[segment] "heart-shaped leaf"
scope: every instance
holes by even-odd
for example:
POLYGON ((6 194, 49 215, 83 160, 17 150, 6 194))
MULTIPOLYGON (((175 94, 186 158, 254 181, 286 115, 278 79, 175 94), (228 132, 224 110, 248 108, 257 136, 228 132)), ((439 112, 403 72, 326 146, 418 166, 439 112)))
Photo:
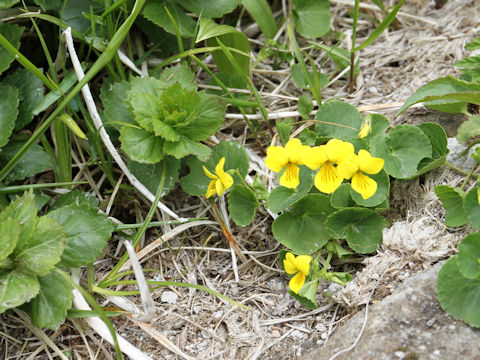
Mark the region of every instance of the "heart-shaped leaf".
POLYGON ((321 106, 318 110, 314 118, 320 122, 316 122, 316 131, 318 135, 348 141, 352 139, 358 139, 358 133, 363 121, 362 117, 355 107, 347 103, 338 101, 332 101, 321 106))
POLYGON ((440 185, 435 187, 434 191, 442 203, 442 204, 446 211, 445 220, 445 225, 453 227, 463 225, 469 220, 463 206, 463 198, 465 197, 465 193, 459 189, 451 186, 444 185, 440 185))
POLYGON ((463 208, 471 224, 475 229, 480 230, 480 214, 479 193, 479 189, 478 185, 470 190, 464 198, 463 208))
POLYGON ((458 250, 457 263, 460 271, 466 278, 473 279, 478 279, 480 274, 480 234, 479 232, 467 235, 460 243, 458 246, 458 250))
POLYGON ((239 226, 247 226, 252 222, 259 204, 256 196, 254 192, 248 188, 244 186, 240 185, 234 185, 230 191, 228 195, 228 208, 231 216, 234 222, 239 226))
POLYGON ((123 126, 120 137, 122 151, 125 151, 132 160, 143 163, 153 164, 161 161, 164 156, 163 146, 164 148, 164 140, 160 137, 155 136, 154 132, 149 132, 142 129, 138 129, 130 126, 123 126))
POLYGON ((326 225, 336 233, 338 238, 346 238, 349 246, 358 253, 365 254, 375 251, 382 242, 382 230, 387 224, 386 220, 380 215, 374 211, 366 208, 347 208, 338 210, 329 216, 327 220, 326 225))
POLYGON ((325 225, 326 218, 335 210, 331 205, 328 196, 321 194, 311 194, 305 196, 292 205, 291 211, 282 214, 272 223, 272 231, 276 240, 297 254, 310 254, 316 251, 327 243, 330 238, 330 232, 325 225))
POLYGON ((292 0, 292 16, 295 28, 297 32, 306 38, 316 38, 322 36, 330 30, 330 4, 328 0, 292 0))

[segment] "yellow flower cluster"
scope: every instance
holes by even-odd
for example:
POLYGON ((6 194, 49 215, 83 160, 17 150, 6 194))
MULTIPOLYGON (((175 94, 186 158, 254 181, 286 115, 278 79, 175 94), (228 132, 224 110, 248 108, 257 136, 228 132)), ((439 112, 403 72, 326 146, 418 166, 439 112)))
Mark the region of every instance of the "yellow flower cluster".
POLYGON ((308 275, 310 270, 310 264, 312 260, 312 257, 308 255, 302 255, 296 256, 290 252, 287 252, 284 260, 283 261, 284 268, 287 274, 294 275, 289 282, 289 286, 292 291, 297 294, 303 286, 308 275))
POLYGON ((363 199, 367 199, 374 195, 377 189, 377 182, 365 174, 377 174, 383 168, 384 160, 380 158, 372 157, 368 151, 362 149, 355 155, 354 147, 351 143, 332 138, 324 145, 313 147, 302 145, 299 139, 294 138, 288 141, 285 147, 279 146, 271 146, 267 149, 266 166, 274 172, 285 170, 280 179, 280 185, 290 188, 296 188, 300 183, 298 165, 304 165, 313 170, 318 170, 314 182, 315 187, 321 192, 329 194, 334 192, 341 184, 345 180, 351 179, 351 186, 356 192, 360 193, 363 199))

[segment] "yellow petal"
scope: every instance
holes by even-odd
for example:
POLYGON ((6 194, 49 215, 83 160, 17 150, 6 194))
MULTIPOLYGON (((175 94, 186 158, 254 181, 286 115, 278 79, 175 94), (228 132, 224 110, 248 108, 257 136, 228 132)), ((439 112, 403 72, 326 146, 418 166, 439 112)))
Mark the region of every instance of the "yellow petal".
POLYGON ((306 276, 301 272, 299 272, 290 280, 289 285, 290 289, 295 293, 298 294, 298 293, 303 286, 305 282, 306 276))
POLYGON ((285 146, 285 150, 286 150, 288 154, 288 158, 290 163, 298 164, 301 160, 301 155, 303 151, 303 145, 302 145, 300 140, 296 138, 292 138, 294 139, 289 140, 285 146))
POLYGON ((302 153, 303 164, 310 168, 310 169, 315 170, 321 167, 327 160, 325 150, 325 146, 316 146, 318 147, 305 148, 302 153))
POLYGON ((284 268, 287 274, 294 274, 299 270, 296 268, 295 261, 295 257, 291 252, 287 252, 283 261, 284 268))
POLYGON ((278 146, 271 146, 267 148, 267 156, 265 160, 265 165, 271 170, 275 172, 280 172, 285 166, 288 162, 289 157, 287 152, 284 147, 278 146))
POLYGON ((206 197, 207 199, 216 194, 216 180, 214 180, 210 181, 210 182, 206 192, 206 197))
POLYGON ((312 260, 312 257, 308 255, 299 255, 294 260, 296 268, 302 273, 306 276, 307 276, 310 270, 310 264, 312 260))
POLYGON ((360 130, 358 134, 359 138, 365 138, 370 132, 370 127, 368 123, 364 123, 360 130))
POLYGON ((299 175, 299 170, 300 170, 298 166, 294 164, 288 163, 284 172, 280 178, 280 184, 288 188, 296 188, 300 184, 299 175))
POLYGON ((217 195, 219 196, 223 195, 223 194, 225 191, 226 190, 221 180, 219 179, 215 181, 215 187, 217 195))
POLYGON ((360 171, 353 175, 351 182, 352 189, 361 194, 363 199, 367 199, 374 195, 377 189, 377 185, 376 181, 367 176, 360 171))
POLYGON ((339 175, 346 179, 350 179, 358 170, 358 159, 357 155, 353 154, 351 158, 348 160, 344 160, 340 162, 336 168, 339 175))
POLYGON ((218 177, 210 172, 205 166, 202 166, 203 170, 206 175, 207 176, 211 179, 215 179, 214 180, 218 179, 218 177))
POLYGON ((381 171, 384 165, 384 160, 381 158, 372 157, 370 153, 368 151, 364 150, 360 150, 358 154, 358 166, 360 170, 368 174, 376 174, 381 171))
POLYGON ((339 176, 336 169, 331 162, 326 162, 320 169, 316 175, 314 180, 314 184, 317 189, 322 192, 328 194, 333 192, 339 187, 343 180, 342 176, 339 176))
MULTIPOLYGON (((220 174, 219 177, 219 181, 221 182, 224 189, 223 191, 227 190, 229 188, 233 185, 234 181, 232 177, 232 176, 225 172, 222 172, 221 176, 220 174)), ((218 194, 219 196, 222 194, 218 194)), ((223 192, 222 193, 223 195, 223 192)))
POLYGON ((225 157, 222 157, 217 164, 215 168, 215 171, 216 175, 220 177, 220 175, 224 173, 224 171, 225 157))
POLYGON ((327 142, 325 149, 326 149, 326 155, 329 160, 333 162, 338 164, 340 162, 344 160, 348 160, 353 155, 354 151, 354 147, 351 143, 342 141, 337 139, 332 139, 327 142))

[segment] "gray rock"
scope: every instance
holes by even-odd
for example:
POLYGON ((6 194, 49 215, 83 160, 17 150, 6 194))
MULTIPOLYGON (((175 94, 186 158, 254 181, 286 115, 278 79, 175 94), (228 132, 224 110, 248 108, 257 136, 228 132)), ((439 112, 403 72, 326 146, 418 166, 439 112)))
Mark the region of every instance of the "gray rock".
POLYGON ((471 155, 479 145, 476 145, 472 147, 469 152, 466 156, 460 156, 460 154, 466 150, 466 146, 460 144, 456 138, 448 138, 448 147, 450 151, 447 156, 447 160, 457 167, 466 171, 469 171, 475 164, 475 162, 471 156, 471 155))
MULTIPOLYGON (((389 360, 393 359, 426 360, 447 360, 466 359, 471 360, 480 359, 480 331, 450 317, 442 310, 438 302, 435 289, 438 272, 443 263, 439 263, 424 273, 412 276, 403 283, 389 296, 377 303, 370 306, 366 328, 358 343, 353 350, 341 354, 334 359, 341 360, 357 359, 362 360, 389 360)), ((347 348, 352 345, 361 330, 365 315, 365 309, 355 315, 336 331, 323 347, 319 347, 313 352, 306 354, 303 360, 318 360, 329 359, 340 350, 347 348)))

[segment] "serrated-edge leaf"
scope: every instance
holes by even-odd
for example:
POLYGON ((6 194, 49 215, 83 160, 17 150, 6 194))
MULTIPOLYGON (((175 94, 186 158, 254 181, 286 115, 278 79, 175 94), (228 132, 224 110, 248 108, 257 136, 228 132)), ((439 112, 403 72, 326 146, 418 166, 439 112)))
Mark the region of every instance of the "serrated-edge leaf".
POLYGON ((35 276, 23 273, 18 268, 11 271, 0 271, 0 314, 4 312, 5 310, 19 306, 29 301, 37 295, 39 291, 39 284, 37 279, 35 276))
POLYGON ((0 223, 0 261, 10 255, 14 250, 18 242, 21 230, 20 225, 15 219, 9 218, 0 223))
POLYGON ((19 96, 18 89, 6 84, 0 84, 0 148, 7 144, 10 137, 15 126, 15 122, 17 118, 18 114, 19 96))

